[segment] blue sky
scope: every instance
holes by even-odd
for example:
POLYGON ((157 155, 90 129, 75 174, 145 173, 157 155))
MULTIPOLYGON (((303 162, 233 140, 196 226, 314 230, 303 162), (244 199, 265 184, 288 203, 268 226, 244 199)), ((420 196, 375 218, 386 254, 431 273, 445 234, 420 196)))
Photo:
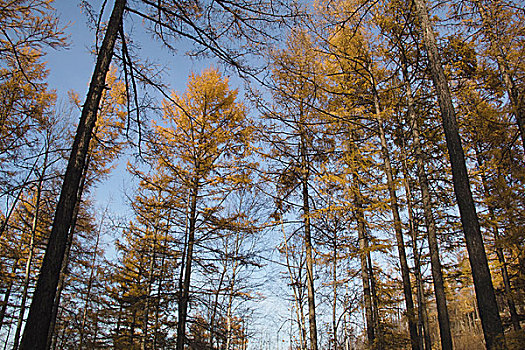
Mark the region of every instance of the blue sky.
MULTIPOLYGON (((80 6, 80 0, 56 0, 53 5, 68 38, 69 47, 49 51, 46 57, 47 65, 49 72, 49 86, 57 91, 58 101, 67 101, 67 92, 73 90, 78 93, 82 101, 86 94, 95 62, 95 57, 92 53, 95 41, 95 33, 89 29, 87 16, 80 6)), ((180 50, 176 53, 169 52, 144 31, 142 21, 134 16, 127 15, 125 27, 129 33, 133 33, 132 37, 134 42, 140 46, 140 59, 147 59, 166 67, 166 76, 164 80, 174 91, 183 92, 190 72, 198 72, 214 63, 211 59, 193 59, 184 54, 191 47, 188 42, 180 41, 180 50)), ((130 181, 125 170, 128 156, 121 156, 107 180, 98 185, 94 195, 99 207, 109 206, 114 209, 110 211, 125 211, 123 191, 130 181)), ((102 0, 93 0, 89 2, 97 12, 102 4, 102 0)), ((109 0, 105 13, 110 13, 113 2, 109 0)), ((75 123, 80 114, 70 116, 75 123)))

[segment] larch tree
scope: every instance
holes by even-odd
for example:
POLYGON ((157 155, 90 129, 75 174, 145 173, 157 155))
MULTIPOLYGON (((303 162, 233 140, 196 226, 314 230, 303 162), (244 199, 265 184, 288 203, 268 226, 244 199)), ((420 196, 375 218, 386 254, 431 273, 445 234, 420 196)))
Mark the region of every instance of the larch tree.
POLYGON ((180 95, 173 93, 171 99, 164 101, 163 116, 162 122, 154 125, 150 139, 148 160, 155 171, 162 175, 163 180, 174 204, 179 207, 184 215, 185 224, 180 273, 177 331, 177 349, 183 349, 186 339, 186 327, 192 282, 192 268, 198 256, 194 256, 195 248, 221 224, 221 205, 232 191, 249 181, 249 156, 253 129, 250 125, 246 109, 242 103, 237 101, 237 90, 230 89, 228 79, 223 77, 216 69, 207 69, 200 75, 192 74, 187 85, 187 91, 180 95))
POLYGON ((486 343, 487 349, 506 349, 504 332, 500 316, 482 237, 478 218, 470 186, 461 139, 459 134, 455 110, 447 79, 442 66, 434 32, 430 20, 426 0, 414 0, 418 20, 422 30, 422 41, 426 49, 431 74, 441 111, 442 123, 445 134, 450 162, 453 176, 454 189, 458 206, 470 260, 476 295, 486 343))

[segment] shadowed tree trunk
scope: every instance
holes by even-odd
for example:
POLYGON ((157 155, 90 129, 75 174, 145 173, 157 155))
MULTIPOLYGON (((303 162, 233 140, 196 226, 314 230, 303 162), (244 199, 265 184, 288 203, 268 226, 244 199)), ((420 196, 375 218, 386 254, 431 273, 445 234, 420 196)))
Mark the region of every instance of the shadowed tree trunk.
MULTIPOLYGON (((187 313, 189 298, 189 292, 191 277, 191 270, 193 258, 193 251, 195 242, 196 216, 197 203, 199 180, 195 178, 195 182, 191 191, 190 200, 189 225, 185 260, 183 268, 184 273, 180 293, 178 313, 177 333, 176 346, 176 350, 183 350, 185 342, 185 334, 187 313)), ((197 165, 197 173, 199 172, 199 168, 197 165)))
POLYGON ((49 151, 49 149, 47 149, 45 154, 42 172, 39 177, 35 202, 34 215, 31 228, 29 250, 29 254, 26 263, 24 281, 21 301, 20 304, 20 309, 15 332, 13 350, 17 350, 19 346, 20 337, 22 325, 26 308, 26 304, 30 280, 31 270, 35 247, 35 241, 37 230, 41 201, 41 193, 46 170, 49 151))
POLYGON ((305 244, 306 258, 307 286, 308 296, 307 294, 310 337, 310 350, 317 350, 317 329, 315 307, 316 309, 315 300, 314 273, 313 272, 313 258, 311 232, 309 202, 310 201, 308 185, 309 169, 306 151, 307 150, 305 130, 300 126, 300 134, 301 140, 300 142, 301 164, 302 202, 304 231, 305 235, 304 240, 305 244))
POLYGON ((414 265, 414 274, 416 278, 416 283, 418 310, 418 325, 420 336, 420 349, 431 350, 431 340, 429 332, 429 327, 427 310, 426 305, 426 299, 424 293, 424 285, 421 270, 421 257, 418 245, 418 231, 415 224, 412 191, 412 187, 410 183, 410 179, 407 161, 408 156, 406 152, 407 146, 404 137, 402 137, 402 144, 401 151, 403 160, 402 163, 402 168, 404 179, 404 184, 406 196, 407 212, 408 216, 409 230, 411 237, 414 265))
MULTIPOLYGON (((502 246, 500 242, 501 237, 499 231, 494 205, 491 203, 490 196, 490 190, 485 172, 482 171, 481 176, 483 188, 487 199, 487 205, 489 212, 490 220, 493 224, 491 226, 495 242, 495 249, 498 260, 501 265, 501 274, 503 281, 505 297, 511 318, 511 323, 515 331, 519 331, 521 328, 519 316, 513 299, 510 278, 508 273, 507 264, 502 246)), ((475 149, 478 166, 479 168, 483 168, 483 164, 484 162, 478 146, 476 145, 475 149)))
POLYGON ((476 294, 477 304, 481 320, 486 345, 488 350, 499 349, 506 349, 505 337, 492 282, 486 254, 469 181, 454 108, 447 80, 441 62, 433 30, 431 25, 425 0, 414 0, 417 14, 423 33, 423 42, 426 48, 433 82, 437 93, 448 152, 451 164, 454 189, 459 210, 470 262, 476 294))
POLYGON ((68 234, 77 200, 77 195, 92 134, 96 122, 98 109, 105 85, 106 76, 109 69, 118 32, 122 22, 126 0, 116 0, 100 50, 86 99, 84 104, 64 179, 61 192, 55 213, 52 229, 31 305, 20 347, 23 350, 34 350, 45 349, 47 342, 53 307, 62 264, 68 239, 68 234))
POLYGON ((413 97, 406 67, 403 61, 403 73, 405 80, 409 124, 411 128, 414 153, 416 160, 418 180, 421 191, 425 225, 427 229, 427 239, 429 246, 430 257, 434 288, 434 292, 436 299, 436 306, 438 314, 438 321, 440 329, 440 337, 442 350, 451 350, 453 347, 447 303, 443 278, 441 261, 439 255, 439 248, 435 220, 432 211, 432 204, 428 178, 424 164, 425 164, 424 154, 421 147, 421 140, 414 105, 413 97))
POLYGON ((381 116, 381 107, 379 103, 379 99, 375 87, 375 82, 372 85, 375 111, 374 117, 378 125, 379 136, 380 138, 382 155, 384 163, 384 169, 387 179, 387 185, 390 197, 390 204, 394 222, 394 228, 399 257, 404 295, 412 350, 419 350, 419 343, 417 328, 416 315, 414 307, 410 277, 410 271, 407 260, 403 235, 402 224, 400 216, 397 196, 394 181, 394 179, 386 137, 381 116))

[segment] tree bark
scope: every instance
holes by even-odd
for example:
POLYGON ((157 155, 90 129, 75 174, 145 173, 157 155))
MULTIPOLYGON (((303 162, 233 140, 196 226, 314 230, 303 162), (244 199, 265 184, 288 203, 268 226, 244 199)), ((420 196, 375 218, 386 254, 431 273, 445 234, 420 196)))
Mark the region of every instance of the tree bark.
POLYGON ((193 256, 193 252, 195 241, 196 218, 197 212, 196 214, 198 191, 198 180, 194 180, 196 181, 191 190, 190 201, 189 225, 188 232, 188 237, 184 269, 184 274, 181 294, 179 300, 178 318, 177 329, 176 350, 183 350, 185 342, 185 330, 187 315, 187 311, 189 299, 189 294, 191 271, 193 256))
MULTIPOLYGON (((501 237, 500 238, 499 230, 496 218, 495 208, 490 199, 490 191, 486 176, 483 170, 481 174, 482 184, 486 198, 491 222, 493 222, 492 227, 495 243, 495 249, 496 255, 501 266, 501 273, 503 281, 505 297, 511 318, 511 323, 515 331, 521 330, 521 327, 519 318, 512 294, 511 285, 506 262, 504 252, 499 241, 501 237)), ((480 153, 477 144, 475 148, 478 167, 483 169, 483 159, 480 153)))
POLYGON ((365 220, 363 212, 363 208, 358 182, 357 176, 354 175, 354 192, 355 190, 354 199, 354 213, 357 223, 360 262, 361 266, 361 277, 363 288, 363 295, 365 311, 366 328, 368 347, 375 348, 375 325, 373 311, 370 283, 369 268, 367 258, 369 254, 368 239, 367 240, 365 220))
POLYGON ((302 198, 303 220, 305 234, 304 239, 306 255, 307 289, 308 293, 307 297, 309 322, 310 340, 310 350, 318 350, 317 337, 317 333, 315 296, 312 243, 311 235, 310 214, 309 200, 310 201, 308 185, 309 169, 308 161, 306 151, 306 137, 305 132, 301 126, 300 137, 301 168, 302 198))
POLYGON ((417 14, 423 33, 423 42, 427 52, 432 78, 438 97, 448 152, 451 164, 453 183, 470 261, 479 312, 486 344, 488 350, 499 349, 506 349, 505 337, 496 299, 478 219, 468 177, 466 165, 451 95, 446 77, 441 63, 433 30, 430 22, 425 0, 414 0, 417 10, 417 14))
POLYGON ((421 258, 418 243, 418 236, 413 213, 413 208, 412 189, 408 170, 405 138, 403 138, 401 151, 403 159, 402 163, 407 206, 408 220, 412 246, 414 263, 414 272, 416 279, 417 300, 418 306, 418 327, 420 335, 420 349, 431 350, 431 340, 429 332, 428 316, 426 306, 426 299, 424 293, 424 285, 421 270, 421 258))
POLYGON ((41 193, 46 170, 47 166, 48 152, 46 152, 43 165, 43 168, 38 181, 35 205, 35 210, 31 228, 29 250, 29 255, 26 262, 24 281, 20 309, 15 332, 13 350, 18 350, 19 345, 21 330, 24 317, 29 286, 32 262, 34 254, 36 233, 37 229, 40 207, 41 193))
POLYGON ((425 225, 427 229, 427 240, 429 245, 429 249, 434 288, 440 333, 441 345, 442 350, 452 350, 453 346, 450 328, 450 324, 441 264, 439 253, 439 246, 437 236, 437 231, 434 217, 432 211, 432 203, 428 178, 425 168, 425 158, 421 146, 421 140, 416 116, 414 108, 414 104, 412 92, 408 77, 405 64, 403 64, 403 73, 405 80, 409 124, 412 132, 413 148, 416 161, 418 180, 421 191, 425 225))
POLYGON ((378 130, 380 138, 382 155, 384 163, 384 169, 387 179, 387 185, 390 197, 390 204, 394 222, 394 228, 399 257, 405 302, 412 350, 419 350, 419 343, 417 328, 416 315, 413 302, 411 282, 410 279, 410 271, 407 260, 403 235, 402 224, 400 216, 397 196, 394 181, 393 173, 388 146, 381 116, 381 110, 375 86, 372 86, 375 111, 375 116, 378 126, 378 130))
POLYGON ((126 0, 116 0, 101 47, 79 123, 65 175, 61 192, 55 214, 52 228, 48 244, 34 294, 21 343, 20 350, 34 350, 45 349, 51 321, 51 317, 61 268, 67 243, 67 237, 77 199, 77 194, 92 133, 97 117, 98 109, 105 84, 105 80, 113 54, 113 50, 119 29, 122 23, 126 0))

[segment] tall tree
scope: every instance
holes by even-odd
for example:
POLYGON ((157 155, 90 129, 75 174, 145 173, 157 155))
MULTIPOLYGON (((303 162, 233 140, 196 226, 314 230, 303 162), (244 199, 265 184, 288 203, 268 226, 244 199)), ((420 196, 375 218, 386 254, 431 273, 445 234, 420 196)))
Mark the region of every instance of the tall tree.
POLYGON ((183 349, 186 339, 186 327, 191 290, 192 270, 196 258, 194 255, 196 244, 201 244, 203 239, 221 225, 220 215, 221 205, 231 192, 248 181, 248 158, 253 130, 249 125, 246 109, 243 104, 237 101, 237 90, 231 90, 227 78, 223 78, 216 69, 207 69, 200 75, 192 74, 187 85, 187 91, 180 96, 173 94, 171 99, 164 102, 163 121, 161 125, 154 125, 148 159, 164 183, 168 183, 172 203, 179 207, 186 223, 180 275, 180 286, 178 306, 177 341, 176 349, 183 349))
POLYGON ((22 339, 19 349, 45 349, 51 320, 52 310, 62 263, 67 243, 67 237, 77 199, 77 194, 92 133, 97 117, 97 112, 104 88, 106 75, 108 71, 119 28, 121 27, 126 0, 116 0, 114 8, 109 21, 104 39, 101 47, 79 123, 65 175, 61 193, 56 210, 51 233, 35 291, 33 297, 22 339))
POLYGON ((422 39, 427 52, 431 74, 438 97, 442 120, 453 177, 454 189, 460 214, 472 271, 477 300, 487 348, 492 349, 506 349, 504 332, 495 295, 477 214, 471 190, 462 146, 457 123, 455 111, 447 79, 442 66, 434 32, 429 17, 426 0, 414 0, 417 16, 423 33, 422 39))

